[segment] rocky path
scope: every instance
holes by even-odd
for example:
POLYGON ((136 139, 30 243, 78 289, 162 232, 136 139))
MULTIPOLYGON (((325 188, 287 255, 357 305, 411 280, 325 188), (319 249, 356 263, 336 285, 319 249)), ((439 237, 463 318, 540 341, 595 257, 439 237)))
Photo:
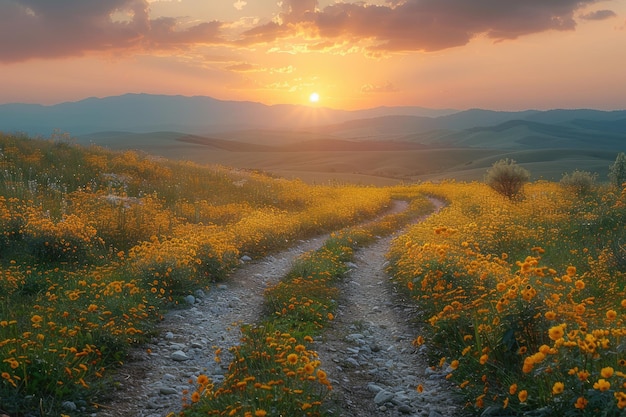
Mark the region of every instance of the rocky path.
POLYGON ((140 350, 133 350, 128 361, 123 367, 116 381, 117 389, 112 400, 101 406, 101 410, 96 417, 162 417, 181 410, 183 392, 193 387, 189 382, 201 374, 209 375, 216 383, 222 380, 230 360, 228 348, 238 344, 241 334, 238 327, 245 323, 255 323, 261 315, 265 288, 274 284, 290 270, 293 260, 305 252, 318 249, 328 236, 322 236, 303 241, 290 249, 258 261, 247 260, 226 282, 216 285, 206 294, 200 291, 188 299, 191 307, 169 312, 158 328, 158 336, 140 350), (216 363, 214 359, 216 349, 222 349, 221 363, 216 363))
POLYGON ((380 238, 376 243, 357 252, 355 261, 341 288, 342 297, 335 320, 317 349, 334 387, 334 400, 338 416, 346 417, 369 416, 416 416, 435 417, 452 416, 459 413, 459 404, 450 395, 451 390, 445 377, 448 372, 431 370, 426 363, 425 352, 416 349, 410 342, 420 334, 417 325, 408 323, 418 314, 415 306, 403 299, 391 282, 385 271, 385 259, 392 237, 380 238), (424 390, 420 393, 415 389, 421 384, 424 390))
MULTIPOLYGON (((446 382, 443 374, 430 371, 422 355, 410 344, 417 331, 406 324, 407 318, 414 315, 414 308, 401 300, 384 271, 385 255, 391 241, 389 237, 379 239, 375 244, 356 253, 356 261, 342 285, 342 297, 335 322, 317 346, 323 366, 334 381, 334 400, 339 416, 389 416, 406 415, 436 417, 453 415, 456 410, 454 402, 446 396, 446 382), (415 389, 418 384, 424 385, 424 392, 420 394, 415 389)), ((192 388, 191 382, 200 374, 209 375, 216 383, 221 381, 230 360, 226 349, 239 343, 241 323, 256 323, 262 312, 264 289, 274 284, 289 271, 294 260, 303 253, 319 248, 328 236, 319 237, 301 242, 290 249, 258 261, 248 261, 224 283, 216 285, 206 294, 200 291, 187 299, 191 307, 169 312, 158 328, 158 335, 140 349, 135 349, 117 377, 115 394, 92 417, 162 417, 181 410, 184 392, 192 388), (217 363, 214 359, 216 349, 222 349, 222 363, 217 363)), ((406 203, 396 202, 389 212, 397 212, 406 208, 406 203)))

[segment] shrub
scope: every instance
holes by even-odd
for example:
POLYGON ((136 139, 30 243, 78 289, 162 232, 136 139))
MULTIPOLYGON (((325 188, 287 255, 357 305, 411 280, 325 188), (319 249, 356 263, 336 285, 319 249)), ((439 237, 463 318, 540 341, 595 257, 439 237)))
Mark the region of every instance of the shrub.
POLYGON ((514 160, 506 158, 495 162, 487 172, 485 178, 485 182, 492 188, 499 193, 511 199, 517 197, 520 193, 524 184, 530 179, 530 172, 516 164, 514 160))
POLYGON ((609 178, 612 184, 621 189, 622 184, 626 183, 626 155, 624 152, 620 152, 617 156, 615 161, 609 168, 609 178))
POLYGON ((597 175, 597 174, 584 171, 575 170, 574 172, 570 173, 565 173, 562 178, 560 182, 561 186, 572 191, 580 196, 587 194, 593 189, 597 175))

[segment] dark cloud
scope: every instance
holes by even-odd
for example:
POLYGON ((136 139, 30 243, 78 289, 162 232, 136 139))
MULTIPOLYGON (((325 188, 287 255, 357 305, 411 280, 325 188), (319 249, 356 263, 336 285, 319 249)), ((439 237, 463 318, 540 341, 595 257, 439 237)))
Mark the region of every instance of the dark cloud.
POLYGON ((318 4, 318 0, 290 0, 283 2, 283 13, 281 16, 284 21, 298 21, 310 17, 316 10, 318 4))
MULTIPOLYGON (((389 0, 383 5, 369 5, 365 2, 338 2, 319 10, 319 0, 283 0, 279 19, 247 30, 236 40, 226 41, 220 31, 228 25, 217 21, 200 23, 190 27, 182 27, 178 19, 171 17, 150 18, 148 0, 0 0, 0 62, 8 63, 37 58, 52 58, 81 55, 96 51, 137 50, 169 50, 185 48, 195 44, 229 44, 233 46, 244 46, 268 43, 301 35, 312 40, 308 50, 322 50, 333 45, 369 44, 367 53, 374 56, 395 51, 432 51, 464 45, 480 34, 496 40, 513 39, 528 34, 552 30, 573 30, 576 25, 573 15, 598 0, 389 0), (121 20, 114 16, 129 16, 121 20)), ((598 20, 614 16, 613 11, 603 10, 582 15, 583 19, 598 20)))
POLYGON ((149 19, 149 3, 145 0, 0 0, 0 62, 17 62, 35 58, 51 58, 82 55, 88 52, 135 48, 142 49, 168 49, 181 48, 198 42, 215 43, 222 42, 219 34, 221 22, 206 22, 181 30, 177 29, 177 20, 173 18, 149 19), (127 14, 130 18, 117 21, 113 17, 117 13, 127 14))
POLYGON ((282 24, 272 23, 258 27, 243 34, 242 43, 254 43, 260 40, 266 42, 297 33, 306 27, 309 33, 323 39, 333 39, 337 38, 354 42, 365 40, 373 41, 372 51, 433 51, 463 45, 478 35, 485 35, 495 40, 506 40, 529 34, 552 30, 575 30, 574 13, 584 7, 595 2, 595 0, 447 0, 390 0, 383 6, 369 5, 362 2, 332 4, 322 10, 316 10, 317 2, 313 0, 286 0, 283 4, 282 24))
POLYGON ((587 13, 580 16, 582 19, 589 20, 602 20, 610 18, 615 17, 617 16, 615 12, 611 10, 599 10, 593 12, 587 13))

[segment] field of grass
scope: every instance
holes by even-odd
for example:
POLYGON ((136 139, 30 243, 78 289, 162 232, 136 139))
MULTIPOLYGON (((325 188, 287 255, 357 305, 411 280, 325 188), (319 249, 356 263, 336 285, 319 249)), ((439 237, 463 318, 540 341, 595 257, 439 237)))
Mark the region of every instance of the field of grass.
POLYGON ((376 147, 369 150, 363 148, 371 141, 350 139, 355 142, 354 149, 341 150, 306 150, 301 148, 313 140, 326 140, 331 146, 334 138, 307 132, 271 131, 252 130, 241 132, 217 134, 221 140, 198 137, 191 138, 197 143, 190 143, 184 134, 173 132, 163 132, 147 134, 133 134, 122 132, 111 132, 77 138, 79 144, 95 143, 112 149, 121 150, 135 149, 153 155, 205 164, 216 164, 245 169, 254 169, 288 178, 298 178, 310 184, 333 182, 382 186, 418 181, 437 181, 445 179, 455 179, 461 181, 482 181, 485 171, 496 161, 503 158, 512 158, 531 172, 534 180, 543 179, 557 182, 564 173, 577 169, 598 173, 601 178, 606 178, 608 167, 615 159, 617 152, 608 149, 591 148, 583 142, 574 142, 562 148, 537 147, 517 144, 518 136, 506 136, 504 132, 489 132, 489 138, 473 143, 471 147, 451 146, 439 146, 435 141, 423 149, 398 149, 399 143, 389 142, 389 149, 380 149, 384 142, 376 142, 376 147), (263 151, 258 151, 261 144, 265 147, 263 151))
MULTIPOLYGON (((265 294, 269 313, 259 325, 244 329, 245 341, 233 351, 236 359, 222 387, 199 377, 197 390, 189 396, 185 415, 271 415, 267 412, 329 416, 322 405, 329 386, 311 342, 332 319, 335 287, 354 251, 376 236, 396 231, 413 216, 428 210, 425 194, 445 199, 449 207, 397 238, 389 254, 391 275, 421 307, 428 330, 413 343, 428 345, 434 366, 444 367, 467 400, 466 411, 479 415, 488 410, 505 415, 619 416, 626 407, 626 288, 626 190, 600 186, 585 195, 577 195, 553 182, 528 183, 521 200, 509 201, 481 183, 452 181, 380 187, 335 184, 311 186, 300 180, 274 178, 247 170, 167 160, 141 154, 0 134, 0 411, 10 414, 58 415, 62 401, 70 400, 90 410, 107 390, 108 377, 123 363, 129 346, 143 342, 166 309, 177 308, 182 297, 228 276, 243 254, 256 258, 288 246, 297 239, 337 230, 319 252, 305 255, 290 274, 265 294), (361 228, 346 228, 381 214, 394 198, 411 200, 413 210, 400 216, 388 217, 361 228)), ((428 170, 439 164, 467 164, 467 160, 487 162, 491 155, 444 151, 413 161, 413 170, 428 170)), ((353 163, 374 163, 357 154, 353 163)))

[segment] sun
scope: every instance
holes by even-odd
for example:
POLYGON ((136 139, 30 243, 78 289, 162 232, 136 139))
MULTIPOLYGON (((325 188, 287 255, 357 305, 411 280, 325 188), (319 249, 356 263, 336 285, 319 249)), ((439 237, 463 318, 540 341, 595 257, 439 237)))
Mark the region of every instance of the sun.
POLYGON ((312 103, 316 103, 319 102, 320 98, 320 95, 316 92, 312 92, 309 97, 309 101, 312 103))

